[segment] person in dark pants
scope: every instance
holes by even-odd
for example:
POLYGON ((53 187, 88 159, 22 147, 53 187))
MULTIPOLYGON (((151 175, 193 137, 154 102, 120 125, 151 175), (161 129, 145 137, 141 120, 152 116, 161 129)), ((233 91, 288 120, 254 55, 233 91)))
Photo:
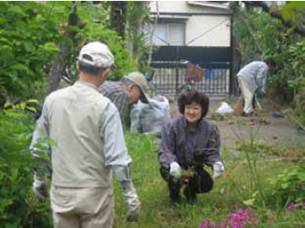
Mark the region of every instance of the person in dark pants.
POLYGON ((191 91, 181 95, 178 99, 178 104, 179 110, 182 116, 171 120, 163 127, 161 135, 161 141, 159 153, 160 171, 162 177, 168 184, 171 203, 176 204, 180 202, 180 191, 183 186, 184 190, 184 195, 188 202, 195 202, 197 193, 205 193, 211 191, 213 184, 213 179, 221 175, 224 171, 224 166, 220 158, 220 136, 217 126, 210 123, 204 118, 208 112, 209 104, 209 98, 202 93, 195 91, 191 91), (206 166, 213 166, 213 178, 205 169, 206 166))

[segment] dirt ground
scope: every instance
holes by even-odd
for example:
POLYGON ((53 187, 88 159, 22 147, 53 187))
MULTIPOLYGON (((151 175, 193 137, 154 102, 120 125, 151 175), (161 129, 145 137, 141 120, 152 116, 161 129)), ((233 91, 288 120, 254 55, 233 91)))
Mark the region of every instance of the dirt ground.
MULTIPOLYGON (((270 144, 271 144, 289 147, 300 147, 305 148, 305 132, 299 130, 291 124, 285 115, 281 118, 276 118, 271 115, 274 113, 282 113, 270 100, 262 100, 261 103, 263 110, 259 112, 258 116, 254 117, 245 117, 229 115, 221 116, 215 115, 215 112, 223 101, 231 100, 229 102, 233 108, 237 98, 229 99, 224 98, 222 99, 211 99, 210 101, 210 105, 209 112, 207 116, 207 119, 216 123, 220 130, 222 144, 229 148, 235 148, 235 142, 240 139, 250 139, 251 135, 257 140, 262 140, 270 144)), ((172 115, 177 115, 177 108, 172 105, 171 110, 172 115)))
MULTIPOLYGON (((222 144, 231 147, 235 147, 235 141, 239 139, 249 139, 253 134, 256 140, 262 140, 270 144, 280 145, 290 147, 301 147, 305 148, 305 132, 299 130, 291 124, 285 115, 280 118, 271 114, 281 113, 279 109, 274 107, 271 100, 264 100, 261 102, 263 110, 255 117, 237 117, 231 115, 227 117, 221 118, 214 117, 214 113, 224 100, 212 100, 210 106, 208 117, 211 121, 215 121, 220 130, 221 134, 222 144)), ((234 100, 231 105, 234 106, 234 100)))

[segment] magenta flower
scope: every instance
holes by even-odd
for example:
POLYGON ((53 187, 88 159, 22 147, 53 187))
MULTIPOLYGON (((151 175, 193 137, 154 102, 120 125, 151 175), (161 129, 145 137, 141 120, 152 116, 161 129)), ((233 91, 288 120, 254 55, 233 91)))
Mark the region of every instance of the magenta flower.
POLYGON ((203 221, 200 225, 200 228, 216 228, 216 224, 213 222, 209 220, 207 220, 203 221))
POLYGON ((291 212, 296 210, 296 204, 294 202, 290 202, 288 205, 287 210, 291 212))
POLYGON ((219 226, 219 228, 228 228, 229 227, 226 223, 222 221, 219 226))
POLYGON ((217 228, 215 227, 224 228, 244 228, 249 227, 250 224, 252 228, 253 227, 257 227, 258 225, 258 215, 255 210, 251 209, 245 209, 241 208, 235 212, 230 214, 224 221, 220 221, 220 222, 216 224, 215 222, 208 220, 203 221, 200 225, 200 228, 217 228))
POLYGON ((255 225, 258 219, 258 217, 256 213, 252 210, 248 209, 239 209, 237 212, 233 213, 228 217, 228 221, 229 225, 233 228, 244 228, 249 224, 255 225))

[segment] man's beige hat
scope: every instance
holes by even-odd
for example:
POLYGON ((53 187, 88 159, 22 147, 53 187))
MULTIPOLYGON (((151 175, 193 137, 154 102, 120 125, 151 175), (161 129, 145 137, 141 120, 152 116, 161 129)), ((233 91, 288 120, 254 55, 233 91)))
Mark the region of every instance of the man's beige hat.
POLYGON ((123 77, 127 79, 128 79, 134 83, 140 88, 141 92, 141 94, 140 98, 141 102, 145 103, 149 103, 149 101, 146 94, 147 93, 149 88, 148 85, 147 81, 143 74, 139 72, 133 72, 123 77))
POLYGON ((80 61, 98 68, 107 68, 111 67, 114 63, 114 59, 113 55, 109 49, 108 46, 103 43, 98 41, 94 41, 89 43, 82 47, 78 57, 78 61, 80 61))

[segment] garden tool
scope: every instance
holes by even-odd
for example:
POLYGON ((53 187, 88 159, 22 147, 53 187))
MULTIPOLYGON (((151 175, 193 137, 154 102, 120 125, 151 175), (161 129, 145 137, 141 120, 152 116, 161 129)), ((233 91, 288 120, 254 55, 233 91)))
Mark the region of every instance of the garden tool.
POLYGON ((257 94, 255 92, 254 97, 255 103, 257 107, 258 107, 261 111, 262 107, 259 101, 257 94))

